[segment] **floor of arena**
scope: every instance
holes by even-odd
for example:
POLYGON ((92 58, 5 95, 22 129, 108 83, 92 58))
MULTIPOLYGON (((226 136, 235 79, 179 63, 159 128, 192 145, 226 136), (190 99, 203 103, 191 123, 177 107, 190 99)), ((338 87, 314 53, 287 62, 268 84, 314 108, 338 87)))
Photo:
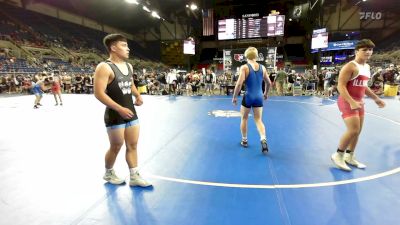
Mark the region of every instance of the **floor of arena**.
MULTIPOLYGON (((351 224, 374 225, 391 225, 399 223, 400 195, 400 101, 396 98, 385 98, 388 107, 380 110, 370 99, 366 99, 366 112, 365 125, 357 147, 359 160, 366 163, 368 169, 345 172, 334 168, 329 156, 336 150, 339 139, 345 128, 334 100, 311 97, 272 97, 265 103, 263 119, 266 125, 270 151, 267 155, 261 154, 259 139, 253 120, 249 121, 249 148, 245 149, 239 145, 240 138, 238 110, 240 106, 232 106, 230 98, 221 96, 201 97, 144 96, 144 105, 137 108, 141 126, 141 132, 138 146, 142 175, 154 184, 152 188, 133 188, 128 185, 115 186, 107 184, 102 180, 104 169, 104 155, 108 145, 108 138, 103 123, 104 106, 91 95, 63 95, 64 106, 55 106, 53 95, 44 95, 41 109, 33 109, 34 96, 0 97, 0 212, 1 224, 30 225, 103 225, 123 224, 142 225, 237 225, 241 224, 258 225, 344 225, 351 224)), ((128 177, 129 173, 122 150, 114 167, 119 175, 128 177)))

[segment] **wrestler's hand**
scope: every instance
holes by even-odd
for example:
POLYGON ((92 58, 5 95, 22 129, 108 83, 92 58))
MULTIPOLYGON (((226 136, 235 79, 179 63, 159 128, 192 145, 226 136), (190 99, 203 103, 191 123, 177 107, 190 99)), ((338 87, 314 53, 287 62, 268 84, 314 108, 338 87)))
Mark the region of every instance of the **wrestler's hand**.
POLYGON ((375 102, 378 106, 380 108, 386 107, 384 106, 386 105, 385 102, 381 99, 379 98, 375 100, 375 102))
POLYGON ((237 103, 237 99, 238 98, 234 97, 232 99, 233 106, 234 104, 236 107, 237 103))
POLYGON ((265 93, 263 94, 264 100, 268 99, 268 93, 265 93))
POLYGON ((121 107, 118 111, 118 112, 122 118, 126 119, 130 119, 132 118, 134 114, 129 108, 121 107))
POLYGON ((355 101, 351 101, 350 106, 351 110, 354 110, 362 108, 362 107, 364 103, 362 102, 355 101))
POLYGON ((135 105, 139 106, 143 104, 143 100, 141 96, 140 95, 136 98, 135 103, 135 105))

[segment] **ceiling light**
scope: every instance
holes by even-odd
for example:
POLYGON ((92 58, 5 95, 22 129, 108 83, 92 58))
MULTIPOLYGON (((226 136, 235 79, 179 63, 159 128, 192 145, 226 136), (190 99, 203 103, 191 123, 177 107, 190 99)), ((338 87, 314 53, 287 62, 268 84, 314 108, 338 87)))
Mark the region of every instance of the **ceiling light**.
POLYGON ((197 10, 197 8, 198 8, 196 4, 192 3, 190 6, 190 9, 193 10, 197 10))
POLYGON ((160 19, 160 17, 156 11, 154 11, 150 14, 154 17, 160 19))
POLYGON ((125 0, 127 3, 134 4, 138 5, 140 3, 136 0, 125 0))
POLYGON ((141 7, 144 8, 142 9, 148 12, 151 12, 150 9, 145 6, 141 7))

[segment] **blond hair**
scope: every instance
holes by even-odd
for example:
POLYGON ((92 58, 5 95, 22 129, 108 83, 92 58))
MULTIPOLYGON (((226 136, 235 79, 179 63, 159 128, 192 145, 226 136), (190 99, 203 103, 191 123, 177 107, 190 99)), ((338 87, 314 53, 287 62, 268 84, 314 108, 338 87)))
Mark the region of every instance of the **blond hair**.
POLYGON ((258 56, 258 50, 254 47, 248 47, 245 52, 244 54, 247 59, 252 60, 256 59, 258 56))

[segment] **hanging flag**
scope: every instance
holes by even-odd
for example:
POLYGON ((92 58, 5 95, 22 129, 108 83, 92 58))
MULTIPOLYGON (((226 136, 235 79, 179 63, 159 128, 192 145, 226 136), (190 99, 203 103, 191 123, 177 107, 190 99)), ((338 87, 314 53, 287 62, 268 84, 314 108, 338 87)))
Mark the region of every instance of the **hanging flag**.
POLYGON ((209 36, 214 35, 214 22, 213 9, 206 9, 202 11, 203 21, 203 36, 209 36))
POLYGON ((310 4, 308 3, 303 3, 305 4, 296 5, 294 6, 292 11, 291 14, 291 18, 294 19, 298 19, 307 17, 310 6, 310 4))

